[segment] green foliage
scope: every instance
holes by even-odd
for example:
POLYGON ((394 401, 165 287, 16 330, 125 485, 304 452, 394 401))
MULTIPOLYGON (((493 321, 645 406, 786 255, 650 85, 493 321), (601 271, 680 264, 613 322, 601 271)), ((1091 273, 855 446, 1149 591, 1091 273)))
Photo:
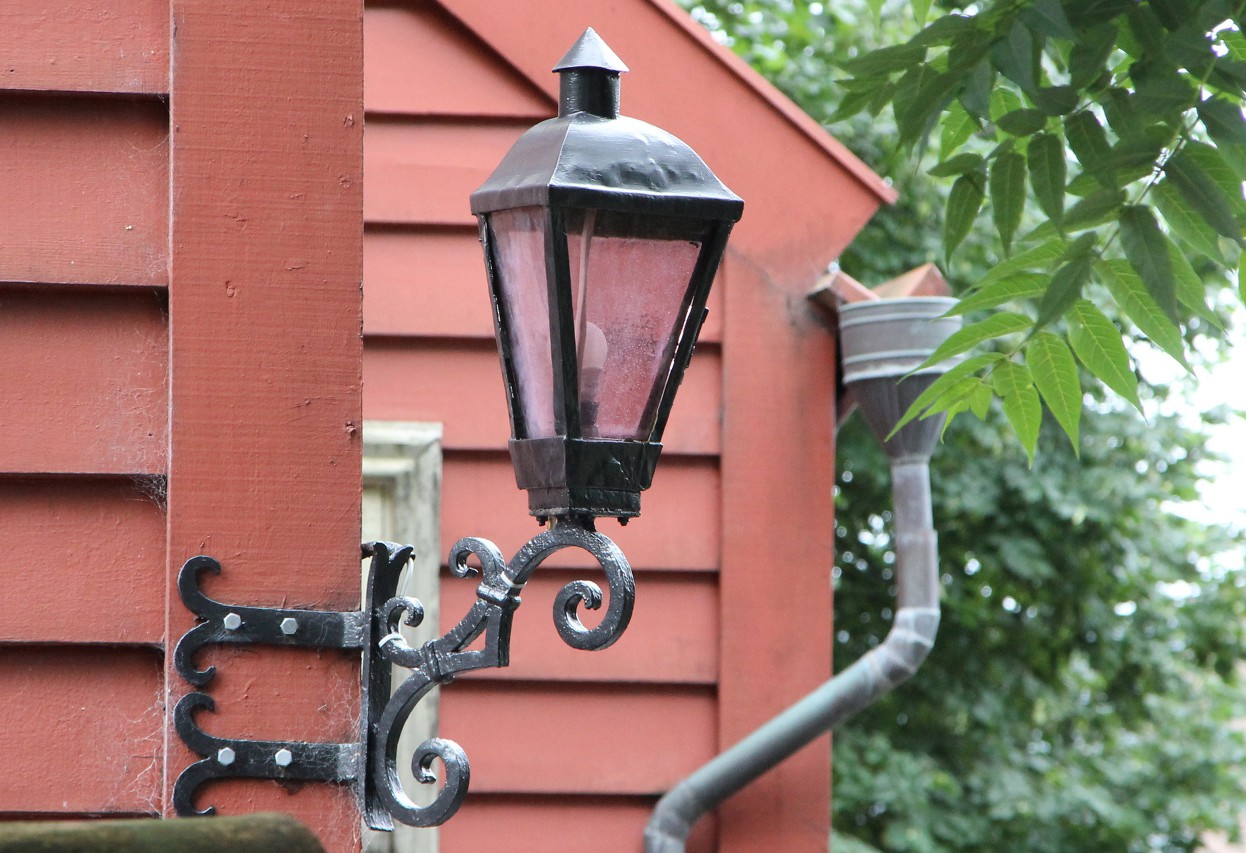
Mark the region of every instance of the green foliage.
MULTIPOLYGON (((1190 522, 1166 510, 1171 501, 1195 499, 1202 438, 1169 416, 1145 425, 1139 418, 1095 401, 1096 415, 1082 424, 1081 459, 1075 459, 1060 429, 1050 422, 1036 438, 1041 451, 1030 469, 1002 442, 999 418, 958 420, 933 463, 936 526, 940 533, 944 614, 934 651, 916 678, 835 733, 834 824, 838 833, 886 853, 1046 853, 1050 851, 1184 851, 1197 849, 1201 832, 1231 826, 1240 810, 1246 744, 1234 723, 1246 700, 1234 666, 1246 650, 1246 578, 1223 570, 1205 556, 1230 546, 1225 533, 1190 522)), ((836 657, 841 667, 880 641, 889 626, 894 555, 887 513, 889 478, 876 443, 856 417, 840 431, 841 484, 837 493, 836 657)), ((993 373, 1008 416, 1039 406, 1029 372, 1023 364, 1006 363, 993 373)), ((1028 444, 1037 419, 1024 413, 1018 430, 1028 444)), ((1072 314, 1105 318, 1083 300, 1072 314)))
MULTIPOLYGON (((834 734, 833 849, 838 853, 953 853, 1193 850, 1202 831, 1232 824, 1246 799, 1239 771, 1246 749, 1233 721, 1246 705, 1234 665, 1246 650, 1246 596, 1241 575, 1224 571, 1212 555, 1246 543, 1180 518, 1171 503, 1193 500, 1204 459, 1204 435, 1172 418, 1154 415, 1150 425, 1105 398, 1094 376, 1140 411, 1165 391, 1141 384, 1124 341, 1146 335, 1185 365, 1189 337, 1220 322, 1207 297, 1240 255, 1161 170, 1135 183, 1123 183, 1150 148, 1151 109, 1187 96, 1152 75, 1139 94, 1128 71, 1160 33, 1181 27, 1201 4, 1177 0, 1014 1, 1007 10, 985 7, 967 22, 930 7, 926 33, 921 9, 895 0, 841 0, 834 5, 780 0, 683 0, 703 24, 759 69, 877 170, 897 177, 902 200, 879 213, 840 260, 845 270, 864 282, 880 282, 940 255, 950 186, 969 175, 983 194, 946 270, 962 297, 953 314, 991 313, 958 340, 981 336, 918 402, 918 409, 977 414, 954 421, 933 464, 945 611, 937 645, 917 678, 834 734), (901 79, 921 60, 947 76, 973 69, 924 132, 928 170, 912 166, 890 108, 901 79), (1130 205, 1149 210, 1165 239, 1181 322, 1175 325, 1126 254, 1119 216, 1130 205), (1005 255, 998 222, 1007 230, 1015 211, 996 212, 992 176, 996 161, 1009 154, 1024 156, 1027 200, 1005 255), (962 36, 954 51, 943 42, 990 25, 1038 58, 1027 66, 979 37, 962 36), (1094 115, 1108 148, 1106 158, 1085 118, 1071 121, 1093 173, 1067 143, 1066 119, 1080 111, 1094 115), (1043 416, 1043 395, 1064 406, 1063 425, 1043 416), (1080 459, 1063 436, 1064 425, 1080 436, 1080 459), (1027 454, 1001 438, 1012 424, 1027 454), (892 45, 881 58, 869 45, 892 45)), ((840 669, 883 638, 894 606, 888 474, 877 444, 855 417, 840 432, 837 502, 836 659, 840 669)), ((1180 127, 1207 133, 1220 159, 1237 164, 1234 100, 1222 92, 1211 105, 1202 91, 1180 127)), ((1198 191, 1214 200, 1230 198, 1225 179, 1194 140, 1160 153, 1187 153, 1211 182, 1198 191)), ((1215 37, 1233 63, 1246 63, 1246 37, 1221 29, 1215 37)), ((1209 72, 1228 82, 1240 69, 1216 59, 1209 72)), ((1186 52, 1209 49, 1192 38, 1186 52)))
MULTIPOLYGON (((899 144, 913 160, 934 159, 929 175, 952 181, 943 219, 943 250, 948 261, 978 226, 984 208, 989 207, 999 249, 993 278, 1003 279, 1019 230, 1028 218, 1034 227, 1020 237, 1021 257, 1031 246, 1064 247, 1060 266, 1025 268, 1045 281, 1042 289, 1018 288, 1011 310, 1031 317, 1030 331, 1068 339, 1077 323, 1068 314, 1079 298, 1100 299, 1086 284, 1097 279, 1141 333, 1184 365, 1187 338, 1209 319, 1204 282, 1224 290, 1237 266, 1246 218, 1246 124, 1242 112, 1246 67, 1246 39, 1239 29, 1246 3, 1223 0, 999 0, 982 4, 944 3, 945 14, 903 39, 840 63, 842 86, 853 94, 836 115, 893 110, 899 144), (1205 276, 1179 265, 1189 251, 1218 272, 1205 276), (928 139, 942 123, 937 156, 931 159, 928 139)), ((1110 389, 1126 388, 1115 363, 1091 356, 1082 363, 1110 389)), ((1076 443, 1076 423, 1069 406, 1053 409, 1051 395, 1041 399, 1076 443)), ((1014 398, 1007 411, 1027 428, 1021 443, 1030 445, 1029 406, 1014 398)), ((947 397, 926 400, 923 412, 950 409, 947 397)), ((993 309, 1007 305, 990 297, 975 304, 993 309)), ((970 300, 986 282, 968 282, 970 300)))

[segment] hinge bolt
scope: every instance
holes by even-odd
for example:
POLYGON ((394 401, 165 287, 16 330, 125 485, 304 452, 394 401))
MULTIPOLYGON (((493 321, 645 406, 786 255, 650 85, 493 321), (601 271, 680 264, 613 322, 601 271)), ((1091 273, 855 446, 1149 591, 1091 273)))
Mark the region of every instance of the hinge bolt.
POLYGON ((229 747, 225 747, 218 750, 217 755, 217 759, 218 763, 224 766, 228 766, 234 763, 236 755, 234 750, 229 747))
POLYGON ((232 612, 227 614, 223 619, 223 625, 226 630, 235 631, 241 627, 242 623, 241 617, 237 614, 232 612))
POLYGON ((299 626, 297 620, 291 617, 287 617, 282 620, 280 624, 280 628, 283 634, 288 635, 294 635, 297 631, 299 626))
POLYGON ((291 751, 286 748, 282 748, 275 753, 274 760, 277 765, 283 767, 287 767, 293 762, 293 756, 291 751))

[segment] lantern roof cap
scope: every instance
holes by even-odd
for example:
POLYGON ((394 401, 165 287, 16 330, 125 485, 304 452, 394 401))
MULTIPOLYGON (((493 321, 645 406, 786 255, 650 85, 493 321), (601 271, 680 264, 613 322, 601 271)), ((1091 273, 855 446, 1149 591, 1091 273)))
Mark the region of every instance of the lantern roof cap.
POLYGON ((584 69, 596 69, 616 74, 628 72, 628 68, 617 55, 593 29, 589 26, 552 70, 556 72, 584 69))

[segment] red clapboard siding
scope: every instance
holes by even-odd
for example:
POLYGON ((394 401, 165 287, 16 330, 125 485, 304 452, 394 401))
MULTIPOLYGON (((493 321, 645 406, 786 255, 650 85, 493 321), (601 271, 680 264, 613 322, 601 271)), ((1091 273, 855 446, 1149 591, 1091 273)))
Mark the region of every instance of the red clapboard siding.
MULTIPOLYGON (((642 515, 624 528, 612 519, 601 519, 598 528, 616 542, 636 569, 714 570, 719 564, 720 517, 718 461, 711 458, 675 457, 661 460, 651 489, 642 494, 642 515)), ((446 549, 463 536, 481 536, 493 540, 508 558, 541 529, 527 512, 527 494, 517 489, 508 454, 498 453, 447 453, 444 459, 441 540, 446 549)), ((573 548, 551 556, 547 565, 583 567, 593 563, 591 557, 573 548)))
MULTIPOLYGON (((496 347, 492 340, 389 339, 369 341, 364 380, 369 392, 364 415, 370 419, 441 421, 444 425, 443 445, 450 450, 505 450, 510 431, 504 389, 496 347)), ((715 347, 701 347, 694 357, 679 392, 678 406, 674 409, 663 439, 665 458, 681 454, 705 455, 718 453, 720 442, 721 358, 715 347)))
POLYGON ((0 7, 0 33, 21 34, 6 40, 4 56, 0 63, 0 88, 36 90, 132 93, 162 93, 168 90, 169 0, 41 0, 37 3, 7 2, 0 7))
MULTIPOLYGON (((161 656, 156 650, 65 646, 0 648, 0 708, 3 714, 4 784, 0 786, 0 812, 83 812, 103 814, 159 813, 161 800, 163 733, 163 680, 161 656)), ((62 613, 61 626, 72 624, 75 607, 62 613)))
POLYGON ((517 121, 459 120, 400 120, 370 119, 366 130, 364 215, 366 222, 417 225, 475 225, 469 204, 470 193, 481 185, 517 138, 533 123, 526 118, 517 121))
MULTIPOLYGON (((477 793, 474 789, 462 810, 439 831, 444 850, 500 851, 499 840, 504 838, 507 853, 641 853, 643 831, 657 798, 621 796, 526 796, 477 793)), ((711 816, 698 824, 687 844, 687 853, 710 853, 716 849, 716 823, 711 816)), ((591 760, 591 746, 581 756, 570 760, 591 760)))
POLYGON ((5 152, 0 162, 0 281, 12 281, 144 285, 162 285, 167 282, 168 208, 168 155, 167 110, 156 99, 72 98, 0 93, 0 151, 5 152))
MULTIPOLYGON (((478 231, 474 224, 443 228, 369 228, 364 235, 364 320, 365 334, 380 336, 449 336, 493 339, 494 331, 478 231)), ((707 304, 710 310, 699 340, 703 343, 721 342, 722 308, 721 286, 712 290, 707 304)), ((421 189, 410 187, 412 194, 421 189)))
POLYGON ((64 638, 67 624, 72 626, 72 640, 82 643, 159 643, 163 640, 165 599, 162 580, 165 555, 165 522, 158 491, 162 486, 160 480, 92 478, 0 478, 0 542, 5 542, 4 570, 0 572, 0 642, 54 642, 64 638), (125 596, 117 597, 118 578, 125 578, 125 596))
POLYGON ((398 113, 416 115, 504 116, 540 120, 556 111, 552 100, 477 40, 467 34, 457 22, 433 4, 420 4, 413 8, 397 7, 368 8, 364 18, 365 52, 365 106, 368 112, 398 113))
MULTIPOLYGON (((712 685, 718 677, 717 637, 719 629, 716 575, 642 572, 637 575, 637 598, 632 620, 623 637, 602 653, 572 649, 559 638, 552 622, 552 603, 561 586, 575 579, 591 580, 606 590, 606 581, 601 572, 540 569, 522 592, 522 604, 513 622, 511 666, 479 671, 463 678, 490 680, 645 682, 712 685)), ((441 586, 440 613, 442 630, 448 630, 466 613, 475 599, 476 579, 445 578, 441 586)), ((602 611, 581 611, 581 620, 587 625, 596 624, 602 611)))
MULTIPOLYGON (((716 709, 712 687, 681 687, 532 684, 462 680, 440 690, 441 735, 459 742, 471 760, 473 792, 595 794, 659 794, 716 753, 716 709)), ((608 655, 611 649, 586 654, 608 655)))
POLYGON ((167 390, 168 346, 164 293, 147 290, 99 291, 0 287, 0 386, 4 387, 5 401, 0 438, 0 471, 30 473, 79 473, 164 474, 168 417, 167 390))

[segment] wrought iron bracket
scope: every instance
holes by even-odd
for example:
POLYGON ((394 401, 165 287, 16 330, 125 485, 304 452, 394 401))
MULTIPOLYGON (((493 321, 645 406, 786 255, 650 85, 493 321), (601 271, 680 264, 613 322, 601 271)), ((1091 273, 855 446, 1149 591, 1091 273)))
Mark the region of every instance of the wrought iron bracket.
POLYGON ((452 547, 446 564, 456 577, 480 576, 476 599, 466 615, 448 633, 417 648, 406 643, 399 626, 420 624, 425 613, 419 600, 398 595, 399 574, 412 556, 412 548, 387 542, 365 543, 363 554, 372 557, 362 611, 341 612, 231 605, 210 599, 198 587, 202 573, 221 574, 221 565, 211 557, 195 556, 183 566, 177 582, 183 602, 201 621, 181 638, 174 651, 175 668, 195 688, 205 688, 215 677, 215 667, 197 668, 192 660, 204 645, 240 643, 359 651, 362 655, 359 739, 353 743, 318 743, 232 739, 208 734, 196 723, 197 712, 216 708, 213 699, 201 690, 185 694, 174 709, 174 724, 180 737, 201 759, 185 769, 174 784, 174 807, 179 815, 213 815, 212 805, 198 811, 193 803, 199 787, 211 780, 234 777, 285 780, 314 780, 350 784, 357 790, 366 824, 375 829, 392 830, 395 820, 414 826, 439 826, 455 814, 467 795, 471 775, 467 756, 455 742, 437 737, 422 742, 411 759, 412 774, 422 784, 435 784, 434 763, 441 762, 444 782, 432 803, 420 807, 404 790, 398 773, 397 740, 417 704, 437 685, 449 683, 460 672, 509 665, 511 620, 521 601, 519 593, 538 566, 553 553, 570 547, 588 552, 606 573, 609 603, 598 584, 582 579, 566 584, 554 599, 553 616, 557 632, 570 647, 586 650, 604 649, 620 637, 630 620, 635 592, 631 569, 618 546, 586 524, 563 519, 525 544, 508 563, 494 544, 479 538, 463 538, 452 547), (596 609, 607 605, 601 622, 590 629, 579 620, 579 608, 596 609), (412 670, 410 676, 392 691, 392 664, 412 670), (475 557, 480 569, 468 564, 475 557))

